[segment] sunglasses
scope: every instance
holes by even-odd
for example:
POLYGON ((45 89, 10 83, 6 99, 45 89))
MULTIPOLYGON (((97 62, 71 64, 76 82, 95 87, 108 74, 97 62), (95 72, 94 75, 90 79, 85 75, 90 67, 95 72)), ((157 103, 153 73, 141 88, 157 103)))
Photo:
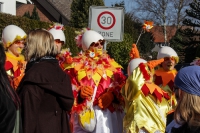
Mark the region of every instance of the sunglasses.
POLYGON ((13 44, 22 45, 20 44, 25 44, 25 41, 23 40, 18 40, 13 43, 13 44))
POLYGON ((105 42, 105 40, 99 40, 99 41, 95 43, 96 42, 91 43, 91 45, 89 46, 98 47, 99 45, 102 46, 103 46, 105 42))
POLYGON ((55 39, 56 44, 57 43, 61 43, 61 45, 64 45, 64 41, 62 41, 59 39, 55 39))
POLYGON ((170 60, 174 61, 176 59, 173 57, 164 57, 164 61, 169 61, 170 60))

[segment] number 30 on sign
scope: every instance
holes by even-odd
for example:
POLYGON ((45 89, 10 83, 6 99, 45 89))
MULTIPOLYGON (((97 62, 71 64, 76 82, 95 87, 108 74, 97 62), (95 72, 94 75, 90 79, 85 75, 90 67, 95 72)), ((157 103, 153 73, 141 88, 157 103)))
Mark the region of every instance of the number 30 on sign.
POLYGON ((116 23, 116 19, 114 15, 110 12, 109 11, 105 11, 101 13, 100 13, 97 19, 97 22, 100 27, 105 30, 111 29, 115 24, 116 23))

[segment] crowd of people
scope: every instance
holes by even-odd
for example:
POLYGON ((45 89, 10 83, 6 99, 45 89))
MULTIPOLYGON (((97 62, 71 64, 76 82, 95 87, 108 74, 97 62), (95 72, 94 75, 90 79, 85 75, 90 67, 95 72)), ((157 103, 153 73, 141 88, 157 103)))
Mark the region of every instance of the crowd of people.
POLYGON ((140 57, 140 53, 137 48, 137 45, 133 44, 130 53, 130 60, 127 70, 128 76, 126 77, 122 71, 122 66, 109 56, 103 48, 105 41, 104 37, 96 31, 84 28, 75 38, 78 47, 82 49, 80 53, 72 57, 69 49, 61 49, 66 41, 65 35, 63 31, 64 25, 55 22, 54 25, 48 29, 39 29, 31 30, 26 34, 23 29, 15 25, 9 25, 4 28, 2 32, 2 39, 3 45, 0 45, 0 120, 0 131, 3 133, 100 133, 200 133, 200 110, 198 103, 200 100, 200 66, 196 63, 177 71, 174 67, 178 63, 179 58, 175 50, 168 46, 164 46, 158 51, 157 60, 146 61, 140 57))

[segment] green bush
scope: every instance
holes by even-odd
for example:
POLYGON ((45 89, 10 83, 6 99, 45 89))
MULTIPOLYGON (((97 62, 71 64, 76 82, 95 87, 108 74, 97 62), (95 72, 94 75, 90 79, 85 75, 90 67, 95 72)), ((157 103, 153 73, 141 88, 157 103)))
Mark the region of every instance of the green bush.
MULTIPOLYGON (((2 31, 7 25, 11 25, 11 24, 19 26, 21 28, 27 33, 32 30, 40 28, 48 29, 51 24, 52 26, 52 23, 44 22, 31 19, 25 18, 27 17, 14 16, 9 14, 1 13, 0 14, 0 39, 2 35, 2 31)), ((66 44, 62 47, 66 48, 70 48, 71 53, 72 51, 72 56, 76 56, 79 51, 79 50, 75 43, 74 39, 76 35, 75 32, 77 29, 67 26, 65 26, 65 30, 64 31, 66 38, 66 44)))

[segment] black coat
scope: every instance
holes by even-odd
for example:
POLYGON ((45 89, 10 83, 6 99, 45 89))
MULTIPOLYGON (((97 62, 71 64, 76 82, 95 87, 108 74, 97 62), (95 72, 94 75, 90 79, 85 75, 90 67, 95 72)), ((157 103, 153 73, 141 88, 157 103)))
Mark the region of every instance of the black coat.
POLYGON ((0 91, 0 132, 3 133, 12 133, 13 130, 15 125, 16 113, 16 109, 14 104, 11 98, 7 96, 9 95, 4 93, 6 92, 4 92, 0 91))
POLYGON ((71 83, 69 76, 65 73, 62 70, 59 66, 57 59, 47 59, 39 62, 33 63, 29 69, 26 72, 19 86, 18 91, 21 100, 22 114, 22 121, 23 129, 24 133, 70 133, 69 122, 67 116, 66 111, 70 111, 74 101, 72 90, 71 83))
POLYGON ((200 127, 191 127, 191 128, 186 124, 184 124, 184 125, 178 128, 173 128, 171 129, 171 133, 200 133, 200 127))

